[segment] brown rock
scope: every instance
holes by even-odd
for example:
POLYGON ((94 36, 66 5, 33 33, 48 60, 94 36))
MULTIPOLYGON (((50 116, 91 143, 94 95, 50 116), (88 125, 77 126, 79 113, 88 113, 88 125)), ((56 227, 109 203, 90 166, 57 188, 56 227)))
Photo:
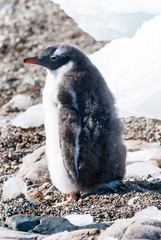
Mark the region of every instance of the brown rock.
POLYGON ((129 219, 125 220, 121 220, 117 221, 100 236, 99 240, 102 240, 107 239, 108 235, 109 236, 119 239, 117 240, 126 240, 133 239, 137 240, 142 239, 153 239, 157 240, 161 239, 161 221, 149 219, 129 219))
MULTIPOLYGON (((149 143, 144 141, 134 140, 129 140, 125 141, 125 146, 126 144, 127 151, 131 152, 143 150, 158 148, 159 150, 158 144, 156 143, 149 143)), ((161 158, 161 154, 160 152, 160 156, 161 158)))
POLYGON ((29 197, 40 200, 44 200, 44 197, 42 191, 38 190, 36 190, 28 195, 30 196, 29 197))
POLYGON ((100 235, 100 234, 104 232, 104 230, 94 229, 85 229, 81 230, 75 230, 77 231, 68 232, 66 231, 61 233, 55 234, 44 239, 47 240, 72 240, 70 239, 75 240, 98 240, 98 239, 100 235))
POLYGON ((38 239, 36 240, 41 240, 45 238, 47 236, 43 235, 37 234, 25 232, 15 231, 4 227, 0 227, 0 239, 3 240, 3 239, 6 240, 6 239, 10 240, 14 240, 18 239, 17 240, 21 239, 26 240, 34 240, 38 239))
POLYGON ((31 154, 27 155, 24 159, 23 163, 17 175, 18 176, 29 180, 34 183, 42 183, 50 181, 50 177, 49 175, 47 162, 45 154, 45 146, 43 146, 39 148, 31 154))
POLYGON ((153 164, 160 168, 161 168, 161 150, 160 148, 157 152, 150 160, 153 164))

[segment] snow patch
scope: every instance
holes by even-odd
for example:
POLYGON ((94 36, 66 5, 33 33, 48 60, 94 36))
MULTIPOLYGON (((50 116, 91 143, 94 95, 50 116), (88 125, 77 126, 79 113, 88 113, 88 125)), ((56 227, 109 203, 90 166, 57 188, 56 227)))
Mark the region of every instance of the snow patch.
POLYGON ((153 149, 149 149, 143 150, 132 152, 128 152, 127 155, 127 160, 125 161, 130 162, 145 161, 149 161, 154 155, 155 154, 157 153, 158 149, 159 148, 155 148, 153 149))
POLYGON ((8 103, 3 106, 3 108, 9 107, 14 108, 16 108, 20 110, 25 110, 31 106, 32 105, 32 101, 30 97, 31 96, 27 96, 22 94, 18 94, 14 96, 8 103))
POLYGON ((7 116, 0 116, 0 128, 4 127, 6 124, 10 122, 10 118, 7 116))
POLYGON ((161 212, 158 208, 154 206, 149 206, 151 207, 147 207, 147 208, 140 211, 136 213, 135 214, 133 218, 133 219, 137 219, 141 218, 141 219, 143 218, 148 219, 152 219, 161 221, 161 212))
POLYGON ((126 177, 137 177, 148 176, 149 174, 151 175, 158 176, 156 175, 161 175, 161 169, 158 167, 150 163, 146 162, 147 163, 142 162, 139 162, 131 164, 126 167, 126 177))
POLYGON ((13 194, 18 193, 23 193, 27 198, 27 186, 25 182, 19 177, 14 177, 10 178, 4 183, 3 188, 3 197, 4 199, 8 199, 8 198, 12 197, 13 194))
POLYGON ((14 118, 11 122, 13 126, 20 127, 25 129, 30 128, 41 126, 43 123, 44 125, 44 115, 43 108, 42 104, 38 104, 33 106, 32 106, 26 110, 26 111, 19 114, 14 118))
POLYGON ((66 219, 70 221, 71 224, 79 226, 83 226, 91 224, 93 224, 93 217, 89 214, 82 215, 76 214, 73 214, 65 216, 66 219))

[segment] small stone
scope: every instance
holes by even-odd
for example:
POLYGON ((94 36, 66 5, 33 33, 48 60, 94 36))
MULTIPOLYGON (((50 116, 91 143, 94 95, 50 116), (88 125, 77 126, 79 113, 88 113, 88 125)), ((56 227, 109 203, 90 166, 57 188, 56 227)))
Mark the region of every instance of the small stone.
POLYGON ((44 196, 51 196, 53 193, 55 189, 54 185, 52 185, 44 194, 44 196))
POLYGON ((52 196, 48 195, 43 198, 46 200, 52 200, 52 196))
POLYGON ((128 205, 131 206, 133 206, 137 204, 137 200, 139 200, 139 197, 135 196, 137 197, 134 197, 128 201, 128 205))
POLYGON ((10 201, 14 199, 20 199, 18 198, 25 199, 25 194, 20 192, 16 192, 18 193, 13 193, 10 197, 9 199, 10 201))
POLYGON ((108 213, 107 210, 104 214, 104 217, 108 219, 110 219, 109 211, 108 213))
POLYGON ((44 200, 44 197, 42 191, 38 190, 35 191, 29 194, 29 198, 30 197, 35 199, 44 200))

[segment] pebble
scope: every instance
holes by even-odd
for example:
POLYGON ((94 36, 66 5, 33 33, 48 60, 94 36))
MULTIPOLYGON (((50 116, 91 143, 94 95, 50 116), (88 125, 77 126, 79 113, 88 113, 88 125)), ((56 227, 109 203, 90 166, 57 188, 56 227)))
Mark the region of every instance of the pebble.
POLYGON ((138 201, 139 197, 134 197, 132 198, 128 201, 128 205, 131 206, 135 206, 137 203, 137 199, 138 201))

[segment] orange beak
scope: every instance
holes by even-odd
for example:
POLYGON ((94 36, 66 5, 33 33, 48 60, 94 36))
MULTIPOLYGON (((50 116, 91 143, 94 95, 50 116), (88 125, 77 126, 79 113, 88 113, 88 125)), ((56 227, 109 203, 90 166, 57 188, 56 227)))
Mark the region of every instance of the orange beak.
POLYGON ((22 62, 24 63, 31 64, 41 61, 39 59, 34 57, 35 58, 30 58, 24 59, 22 62))

